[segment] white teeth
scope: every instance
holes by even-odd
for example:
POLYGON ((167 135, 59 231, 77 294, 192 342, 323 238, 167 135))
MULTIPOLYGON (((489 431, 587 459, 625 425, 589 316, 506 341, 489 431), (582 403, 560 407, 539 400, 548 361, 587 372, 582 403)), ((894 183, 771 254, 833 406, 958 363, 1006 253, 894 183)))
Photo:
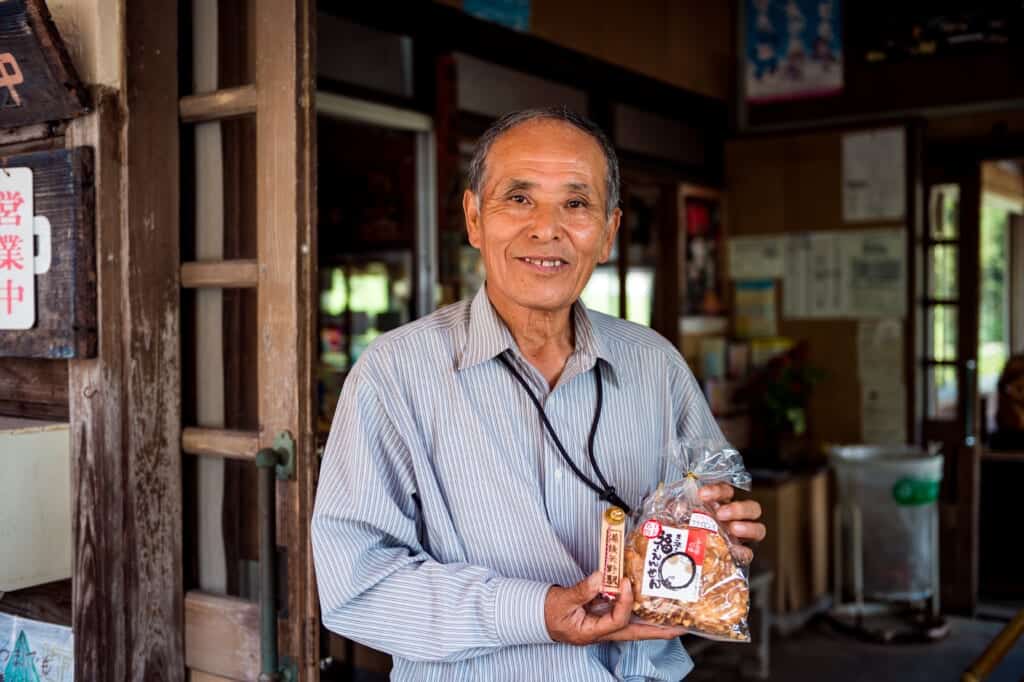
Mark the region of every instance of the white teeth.
POLYGON ((526 262, 543 267, 551 268, 558 267, 562 263, 557 260, 539 260, 528 258, 523 258, 526 262))

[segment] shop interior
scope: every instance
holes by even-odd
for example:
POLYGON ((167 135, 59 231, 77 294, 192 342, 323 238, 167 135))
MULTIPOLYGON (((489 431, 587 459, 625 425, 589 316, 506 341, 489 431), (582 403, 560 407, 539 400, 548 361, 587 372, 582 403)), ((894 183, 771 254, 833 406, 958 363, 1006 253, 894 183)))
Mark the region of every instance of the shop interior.
MULTIPOLYGON (((740 645, 683 637, 697 664, 692 680, 979 680, 1017 682, 1024 676, 1024 578, 1012 544, 1017 532, 1013 502, 1024 477, 1024 68, 1024 6, 1019 3, 756 0, 645 0, 638 2, 414 0, 376 3, 319 2, 314 16, 316 64, 312 243, 316 286, 301 312, 311 336, 313 442, 322 450, 346 375, 375 338, 478 291, 486 276, 465 232, 461 203, 474 144, 486 127, 509 110, 562 105, 588 116, 606 130, 622 162, 622 225, 610 259, 596 269, 581 298, 589 308, 652 328, 677 346, 697 378, 724 435, 743 453, 769 533, 750 568, 752 642, 740 645)), ((260 350, 260 305, 252 288, 181 290, 181 423, 240 432, 260 429, 255 359, 260 350)), ((257 118, 245 114, 220 122, 181 127, 181 261, 257 260, 257 118)), ((182 457, 184 588, 250 602, 260 598, 256 471, 242 460, 182 457)), ((246 0, 182 4, 179 81, 183 95, 242 86, 253 81, 255 47, 238 28, 256 21, 246 0)), ((375 682, 389 679, 388 655, 318 628, 320 680, 375 682)), ((68 421, 68 392, 30 390, 21 369, 0 357, 0 385, 18 388, 0 398, 0 419, 68 421)), ((71 577, 0 591, 0 611, 70 626, 71 577)))
MULTIPOLYGON (((897 33, 856 35, 870 11, 843 7, 847 85, 843 93, 805 100, 752 98, 728 67, 737 49, 736 8, 715 10, 686 3, 686 20, 703 21, 731 50, 703 38, 700 57, 728 74, 713 97, 665 84, 679 79, 664 62, 644 65, 643 49, 605 46, 598 35, 574 34, 550 4, 534 3, 536 30, 487 33, 492 39, 461 35, 462 23, 433 36, 375 10, 320 10, 319 95, 375 103, 379 109, 372 123, 346 128, 321 111, 319 145, 321 302, 321 424, 326 431, 346 365, 368 340, 415 315, 473 294, 483 279, 476 252, 465 239, 460 196, 474 139, 505 110, 561 104, 585 112, 606 126, 621 157, 623 227, 610 261, 598 268, 581 297, 588 307, 651 327, 677 344, 701 382, 724 433, 744 452, 773 535, 760 550, 752 575, 770 575, 761 588, 767 643, 740 657, 726 647, 693 645, 708 662, 693 674, 702 680, 764 675, 781 680, 842 679, 843 660, 879 659, 878 679, 956 679, 1024 602, 1024 585, 999 541, 1010 531, 1001 513, 1020 460, 1020 434, 1007 430, 1005 369, 1023 349, 1024 167, 1013 157, 1022 114, 995 112, 979 122, 946 101, 983 110, 987 106, 949 84, 945 98, 919 88, 894 105, 867 91, 876 77, 938 79, 937 72, 956 59, 983 60, 993 93, 1020 79, 999 66, 1016 48, 980 47, 933 58, 889 52, 879 59, 876 46, 897 33), (828 459, 836 444, 918 444, 941 487, 935 505, 944 517, 977 514, 973 535, 922 515, 911 522, 929 564, 920 593, 899 601, 918 615, 854 617, 850 528, 833 523, 839 475, 828 459), (852 208, 844 191, 858 139, 870 148, 871 134, 894 135, 889 172, 875 167, 896 210, 852 208), (847 302, 821 259, 838 268, 844 232, 864 249, 894 249, 892 261, 859 264, 865 283, 896 276, 896 288, 847 302), (416 129, 437 145, 437 211, 420 220, 409 205, 418 160, 412 133, 396 111, 428 113, 434 125, 416 129), (432 110, 423 107, 422 62, 434 49, 434 69, 432 110), (604 83, 590 58, 595 52, 629 65, 604 83), (791 272, 802 247, 813 274, 791 272), (360 188, 354 205, 345 192, 323 191, 334 184, 360 188), (963 435, 978 432, 978 444, 964 453, 963 435), (941 662, 941 674, 924 664, 931 650, 941 662), (372 138, 373 160, 367 163, 359 150, 372 138), (544 36, 543 56, 525 57, 544 36), (339 262, 349 297, 341 303, 339 262), (355 219, 338 221, 340 202, 355 219), (342 155, 336 134, 348 132, 342 155), (361 177, 346 183, 354 166, 361 177)), ((386 672, 387 658, 329 636, 326 647, 340 678, 386 672)), ((1020 648, 992 679, 1014 679, 1023 665, 1020 648)), ((706 64, 688 75, 704 92, 716 90, 706 64)), ((962 19, 951 6, 945 18, 922 18, 923 4, 900 19, 906 22, 962 19)), ((885 573, 877 557, 864 556, 862 571, 885 573)))

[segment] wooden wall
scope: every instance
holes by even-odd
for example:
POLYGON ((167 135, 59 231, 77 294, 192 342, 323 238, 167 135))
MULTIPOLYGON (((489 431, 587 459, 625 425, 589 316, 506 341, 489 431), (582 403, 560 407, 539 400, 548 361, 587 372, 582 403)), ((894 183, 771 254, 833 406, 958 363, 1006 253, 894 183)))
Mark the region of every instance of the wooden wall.
MULTIPOLYGON (((552 42, 688 90, 720 99, 729 99, 733 90, 735 27, 733 2, 729 0, 634 0, 628 2, 593 3, 587 0, 533 0, 531 10, 531 33, 552 42)), ((435 0, 444 5, 462 7, 461 0, 435 0)))
MULTIPOLYGON (((892 227, 894 222, 846 224, 842 221, 841 186, 841 131, 830 131, 732 140, 726 145, 726 186, 728 191, 731 236, 774 234, 797 232, 892 227)), ((858 376, 857 321, 846 319, 787 319, 782 314, 781 282, 777 302, 779 335, 808 342, 810 364, 825 371, 826 377, 815 389, 808 413, 808 429, 813 444, 861 442, 860 386, 858 376)))

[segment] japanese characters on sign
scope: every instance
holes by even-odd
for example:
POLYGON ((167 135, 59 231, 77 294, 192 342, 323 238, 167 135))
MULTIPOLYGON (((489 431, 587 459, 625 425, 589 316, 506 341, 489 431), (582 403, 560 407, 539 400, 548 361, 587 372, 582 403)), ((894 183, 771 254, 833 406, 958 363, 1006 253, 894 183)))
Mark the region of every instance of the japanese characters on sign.
POLYGON ((94 357, 97 348, 95 243, 93 224, 94 215, 92 150, 87 147, 75 147, 0 157, 0 358, 8 357, 61 359, 94 357))
POLYGON ((21 98, 16 86, 21 85, 25 80, 15 56, 9 52, 0 53, 0 108, 21 106, 21 98))
POLYGON ((33 231, 34 227, 33 210, 32 171, 27 168, 0 168, 0 329, 29 329, 35 324, 35 301, 33 231))
POLYGON ((87 94, 77 74, 59 33, 50 17, 45 0, 4 0, 0 5, 0 121, 0 129, 14 128, 70 119, 87 111, 87 94))
POLYGON ((660 527, 660 533, 648 543, 644 564, 645 577, 641 592, 645 595, 665 598, 685 602, 695 602, 701 598, 701 580, 707 536, 712 531, 693 523, 687 528, 660 527))

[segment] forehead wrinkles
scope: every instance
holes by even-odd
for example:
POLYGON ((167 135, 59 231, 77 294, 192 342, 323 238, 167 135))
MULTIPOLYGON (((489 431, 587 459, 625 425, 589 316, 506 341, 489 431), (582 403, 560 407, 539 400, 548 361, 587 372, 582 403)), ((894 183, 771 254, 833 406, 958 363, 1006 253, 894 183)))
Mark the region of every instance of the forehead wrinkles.
POLYGON ((492 182, 496 165, 502 171, 498 181, 511 176, 526 180, 539 179, 532 177, 522 177, 528 171, 541 175, 561 173, 572 173, 575 177, 570 180, 561 179, 560 184, 583 181, 602 197, 605 193, 606 160, 597 142, 568 124, 546 120, 528 121, 513 128, 494 140, 484 160, 484 170, 481 189, 486 190, 492 182))

